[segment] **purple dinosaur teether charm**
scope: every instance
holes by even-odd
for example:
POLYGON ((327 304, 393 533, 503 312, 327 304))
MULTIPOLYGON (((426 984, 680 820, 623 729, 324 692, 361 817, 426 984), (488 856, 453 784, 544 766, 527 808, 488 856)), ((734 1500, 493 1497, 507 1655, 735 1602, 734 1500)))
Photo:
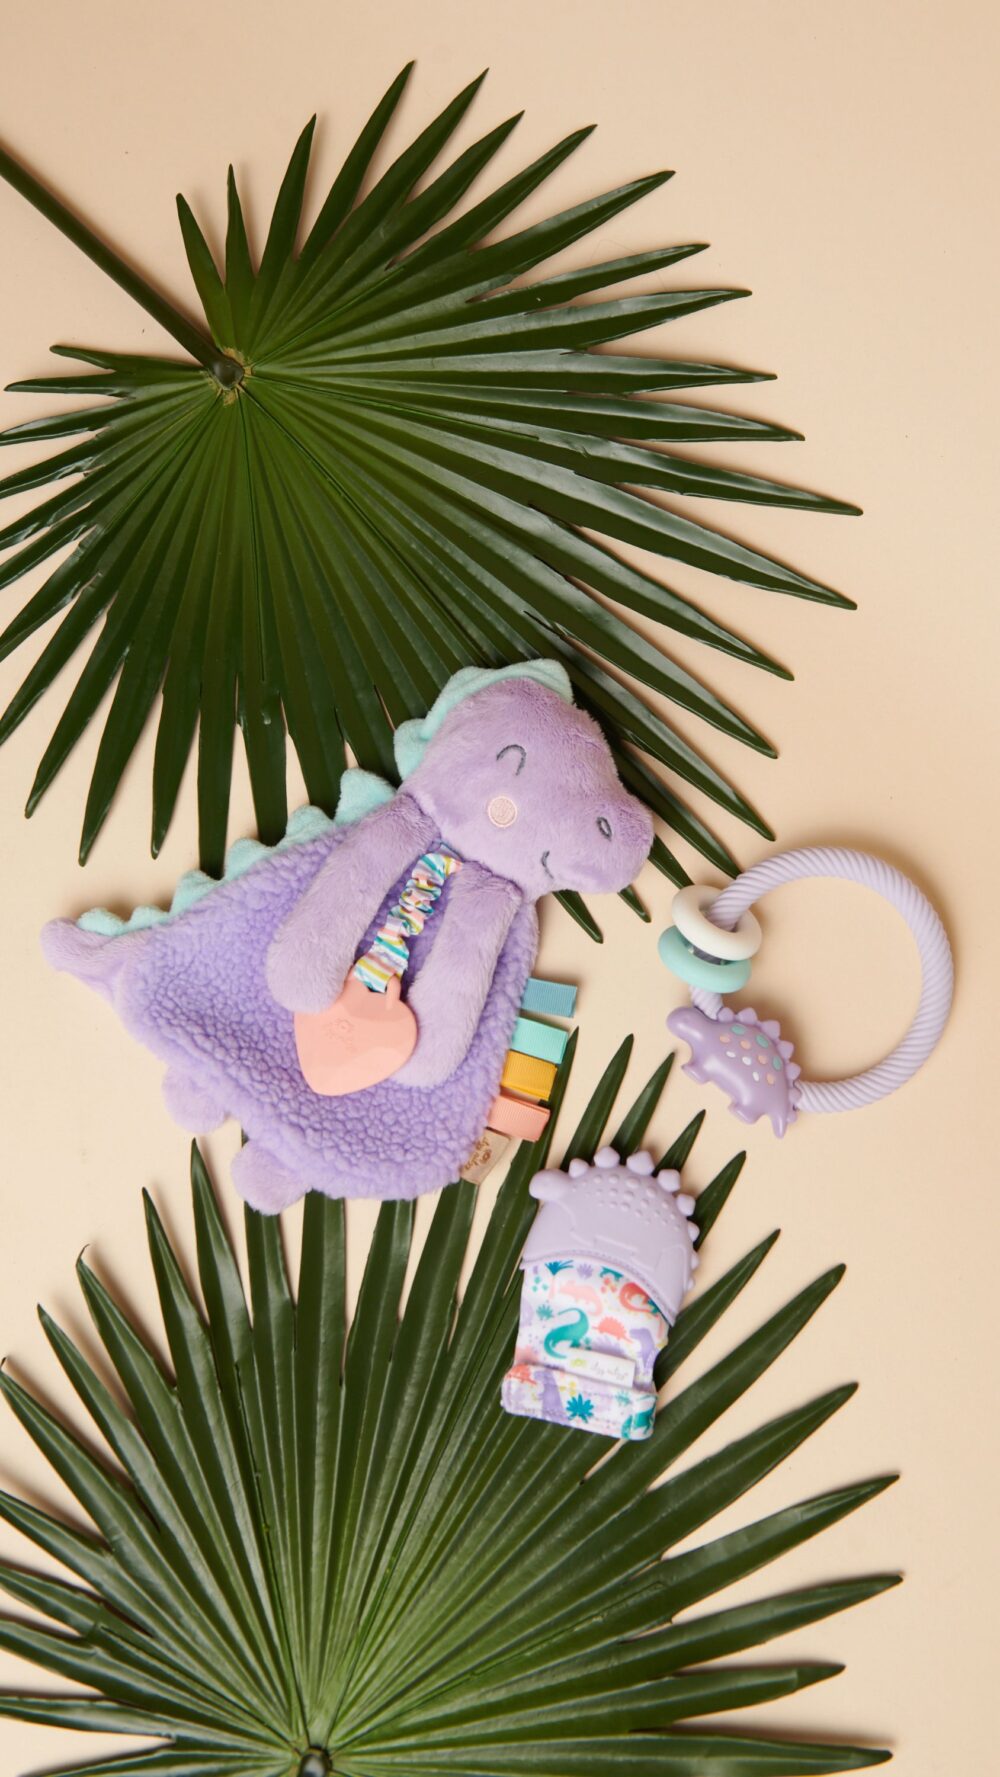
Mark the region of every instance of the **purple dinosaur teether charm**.
POLYGON ((731 1112, 746 1124, 753 1124, 762 1116, 768 1116, 775 1134, 780 1138, 795 1119, 800 1090, 797 1084, 801 1070, 793 1058, 793 1045, 782 1037, 776 1020, 760 1020, 752 1009, 734 1011, 724 1005, 715 1019, 690 1004, 676 1010, 666 1019, 669 1030, 690 1044, 691 1056, 683 1071, 699 1083, 715 1083, 729 1094, 731 1112))

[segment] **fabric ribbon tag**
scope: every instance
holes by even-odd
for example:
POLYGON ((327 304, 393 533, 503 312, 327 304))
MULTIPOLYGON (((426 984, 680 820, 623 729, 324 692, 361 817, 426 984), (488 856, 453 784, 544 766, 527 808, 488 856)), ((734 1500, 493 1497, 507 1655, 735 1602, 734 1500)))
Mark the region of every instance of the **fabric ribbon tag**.
POLYGON ((572 1347, 560 1354, 560 1367, 572 1375, 591 1380, 603 1381, 621 1388, 632 1388, 635 1384, 636 1361, 621 1355, 591 1350, 584 1347, 572 1347))
POLYGON ((329 1097, 345 1096, 373 1086, 397 1073, 415 1049, 418 1033, 416 1018, 400 996, 401 980, 409 961, 409 947, 435 909, 447 878, 461 867, 461 861, 451 853, 441 850, 423 854, 413 866, 401 895, 387 915, 366 953, 356 961, 339 997, 321 1013, 296 1013, 294 1023, 297 1052, 304 1079, 315 1093, 329 1097))

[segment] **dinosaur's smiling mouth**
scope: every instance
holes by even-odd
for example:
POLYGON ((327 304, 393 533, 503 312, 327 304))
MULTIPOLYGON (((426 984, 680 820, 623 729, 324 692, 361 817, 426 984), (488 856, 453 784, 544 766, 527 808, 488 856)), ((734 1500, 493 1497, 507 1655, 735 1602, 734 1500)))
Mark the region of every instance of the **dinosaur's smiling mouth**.
POLYGON ((553 874, 549 867, 548 860, 550 855, 548 849, 541 854, 541 864, 546 873, 552 878, 553 874))

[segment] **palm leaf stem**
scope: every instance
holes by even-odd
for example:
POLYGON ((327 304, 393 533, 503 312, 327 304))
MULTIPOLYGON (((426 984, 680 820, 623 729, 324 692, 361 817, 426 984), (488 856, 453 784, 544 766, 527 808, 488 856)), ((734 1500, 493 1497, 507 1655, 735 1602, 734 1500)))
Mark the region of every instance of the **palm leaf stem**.
POLYGON ((5 149, 0 145, 0 175, 164 328, 174 340, 225 387, 232 387, 242 381, 243 369, 237 360, 224 353, 71 210, 5 149))

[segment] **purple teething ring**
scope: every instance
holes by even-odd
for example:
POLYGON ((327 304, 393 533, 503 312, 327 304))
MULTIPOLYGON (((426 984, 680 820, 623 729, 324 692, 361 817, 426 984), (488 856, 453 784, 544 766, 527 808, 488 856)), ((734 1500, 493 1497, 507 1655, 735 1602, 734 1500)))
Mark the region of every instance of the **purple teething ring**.
MULTIPOLYGON (((877 857, 850 849, 815 847, 778 854, 742 874, 704 911, 711 924, 730 931, 761 896, 786 883, 806 878, 825 877, 853 881, 878 893, 901 913, 916 942, 922 967, 922 985, 917 1013, 901 1042, 885 1059, 858 1075, 841 1080, 814 1082, 797 1079, 794 1099, 797 1109, 824 1112, 844 1111, 869 1104, 900 1088, 930 1056, 940 1037, 949 1014, 953 990, 953 962, 948 937, 935 909, 909 879, 877 857)), ((691 1003, 711 1020, 718 1020, 725 1007, 719 993, 692 988, 691 1003)))

